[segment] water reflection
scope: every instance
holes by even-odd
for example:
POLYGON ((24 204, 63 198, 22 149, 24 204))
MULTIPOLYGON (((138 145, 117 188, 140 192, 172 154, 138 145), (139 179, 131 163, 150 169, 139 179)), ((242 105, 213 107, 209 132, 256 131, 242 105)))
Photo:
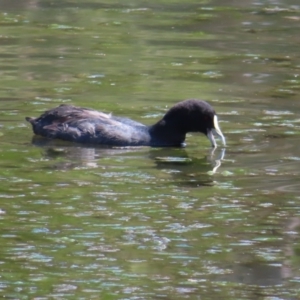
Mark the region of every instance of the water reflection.
POLYGON ((190 156, 185 148, 159 148, 137 147, 117 147, 81 145, 71 143, 57 140, 50 140, 38 136, 34 136, 32 142, 36 146, 44 149, 44 155, 47 159, 55 161, 54 167, 58 169, 91 168, 101 167, 103 162, 101 158, 117 156, 131 155, 134 153, 141 155, 135 159, 143 158, 146 150, 147 157, 155 163, 156 168, 170 175, 177 184, 191 186, 195 187, 200 186, 208 186, 213 185, 213 180, 212 176, 218 171, 225 156, 225 149, 211 149, 208 154, 200 158, 190 156))
MULTIPOLYGON (((279 244, 273 248, 269 247, 264 249, 265 255, 269 254, 269 257, 265 257, 265 260, 269 260, 271 262, 264 262, 254 257, 259 254, 258 251, 263 251, 262 246, 260 248, 256 248, 256 255, 241 253, 237 254, 236 262, 231 268, 233 274, 222 276, 218 280, 222 280, 241 283, 248 285, 265 286, 275 286, 284 284, 287 279, 296 276, 296 275, 291 258, 297 255, 297 251, 294 247, 294 243, 297 238, 299 227, 300 229, 300 218, 294 217, 289 220, 285 224, 283 233, 281 236, 283 243, 279 244), (280 252, 284 254, 284 259, 281 260, 275 259, 270 258, 280 252)), ((251 241, 243 241, 245 246, 251 244, 251 241)))
POLYGON ((225 153, 225 149, 216 149, 212 150, 205 156, 200 158, 196 157, 191 157, 184 148, 183 148, 175 153, 170 152, 170 150, 166 149, 160 149, 156 151, 150 152, 150 156, 155 162, 157 168, 167 173, 172 175, 173 180, 179 185, 187 186, 192 187, 209 186, 214 185, 214 181, 212 175, 214 175, 217 171, 221 165, 221 161, 224 159, 225 153))
POLYGON ((280 263, 276 264, 267 264, 256 262, 252 262, 247 264, 235 264, 232 269, 234 273, 230 277, 230 281, 241 283, 248 285, 267 286, 271 286, 278 285, 283 283, 283 279, 282 277, 280 263))

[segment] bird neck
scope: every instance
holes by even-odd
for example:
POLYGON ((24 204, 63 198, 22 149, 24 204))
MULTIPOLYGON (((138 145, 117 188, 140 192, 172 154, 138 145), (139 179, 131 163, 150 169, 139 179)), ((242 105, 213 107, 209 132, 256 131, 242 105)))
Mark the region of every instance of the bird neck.
POLYGON ((163 119, 161 119, 161 120, 154 124, 155 125, 150 126, 149 131, 151 136, 151 140, 153 144, 157 144, 175 146, 181 146, 185 140, 186 132, 181 130, 179 125, 172 123, 167 122, 163 119))

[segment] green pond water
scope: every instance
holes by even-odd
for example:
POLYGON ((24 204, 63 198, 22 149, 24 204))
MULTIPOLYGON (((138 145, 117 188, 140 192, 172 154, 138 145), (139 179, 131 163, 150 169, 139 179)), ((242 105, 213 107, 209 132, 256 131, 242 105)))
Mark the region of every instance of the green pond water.
POLYGON ((295 0, 244 0, 130 1, 38 0, 10 1, 0 0, 0 228, 0 296, 4 299, 218 299, 300 299, 300 293, 300 79, 300 3, 295 0), (114 148, 85 146, 59 141, 49 141, 35 137, 24 117, 37 115, 63 102, 88 107, 117 115, 126 116, 146 124, 153 124, 174 104, 186 98, 201 98, 211 103, 218 113, 221 127, 228 144, 225 150, 220 145, 212 154, 208 138, 199 134, 188 134, 186 148, 114 148))

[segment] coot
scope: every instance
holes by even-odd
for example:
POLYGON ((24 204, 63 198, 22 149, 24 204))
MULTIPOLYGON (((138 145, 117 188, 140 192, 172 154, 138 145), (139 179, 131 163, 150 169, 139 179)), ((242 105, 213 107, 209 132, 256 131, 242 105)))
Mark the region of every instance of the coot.
POLYGON ((26 120, 31 123, 34 133, 52 139, 59 139, 81 143, 110 145, 117 146, 151 146, 155 147, 166 146, 183 146, 187 132, 200 132, 206 135, 214 148, 217 146, 213 133, 219 136, 225 147, 225 139, 219 127, 217 115, 212 107, 205 101, 194 99, 189 99, 175 104, 163 117, 163 118, 153 125, 148 126, 124 117, 118 117, 91 109, 84 108, 63 104, 46 112, 37 118, 26 117, 26 120))

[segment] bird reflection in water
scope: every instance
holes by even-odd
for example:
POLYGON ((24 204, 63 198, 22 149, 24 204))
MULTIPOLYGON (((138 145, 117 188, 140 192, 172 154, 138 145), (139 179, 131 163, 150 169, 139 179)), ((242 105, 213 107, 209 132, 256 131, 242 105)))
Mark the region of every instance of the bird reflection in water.
MULTIPOLYGON (((171 177, 174 182, 180 185, 192 187, 210 186, 214 185, 213 175, 217 173, 225 156, 225 149, 211 149, 208 154, 196 157, 189 154, 189 149, 183 148, 159 148, 137 147, 118 147, 92 146, 76 144, 57 140, 53 140, 35 136, 32 141, 34 145, 44 149, 44 156, 49 160, 55 162, 49 166, 56 169, 63 170, 78 168, 102 168, 113 166, 109 164, 106 166, 103 162, 102 158, 113 157, 118 157, 122 156, 122 159, 132 159, 134 154, 137 161, 139 157, 145 161, 145 156, 154 162, 154 168, 166 173, 171 177)), ((146 173, 149 166, 146 164, 144 167, 139 165, 140 170, 144 168, 146 173)), ((122 166, 125 167, 125 162, 122 166)))
POLYGON ((205 155, 200 158, 189 155, 185 148, 175 149, 171 150, 164 148, 157 151, 152 151, 155 153, 152 158, 155 160, 157 168, 167 173, 171 174, 175 182, 179 185, 191 187, 211 186, 215 185, 213 175, 217 172, 220 167, 225 156, 225 149, 212 149, 209 153, 205 155))

